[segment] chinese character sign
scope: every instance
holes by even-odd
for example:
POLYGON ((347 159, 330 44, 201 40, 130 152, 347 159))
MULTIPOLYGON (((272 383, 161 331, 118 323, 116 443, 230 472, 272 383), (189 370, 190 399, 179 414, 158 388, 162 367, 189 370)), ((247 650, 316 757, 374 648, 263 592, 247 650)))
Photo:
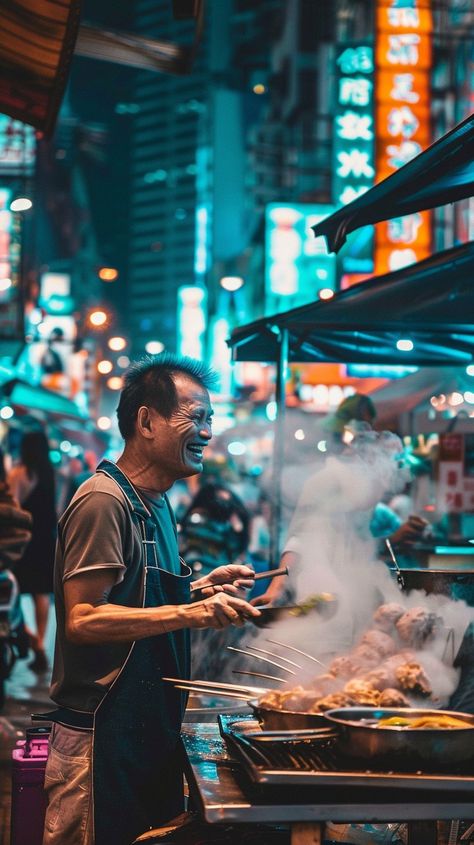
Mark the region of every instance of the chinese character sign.
MULTIPOLYGON (((432 27, 431 0, 377 0, 376 27, 376 78, 375 91, 377 148, 375 168, 377 182, 383 180, 420 153, 430 144, 430 73, 432 61, 432 27)), ((382 273, 396 270, 425 258, 430 254, 431 238, 431 212, 421 212, 379 224, 376 229, 375 272, 382 273)))
POLYGON ((286 205, 272 203, 267 206, 266 213, 265 297, 265 309, 267 314, 278 312, 314 301, 322 288, 334 289, 336 256, 328 254, 324 237, 315 238, 311 228, 335 210, 329 205, 298 204, 286 205))
MULTIPOLYGON (((374 155, 375 131, 373 110, 374 92, 374 54, 372 45, 361 43, 346 43, 338 47, 336 57, 336 94, 333 155, 333 196, 336 205, 346 205, 364 193, 373 185, 375 176, 375 162, 374 155)), ((373 242, 371 236, 365 240, 362 251, 359 244, 357 250, 357 258, 363 271, 371 271, 373 242)), ((343 272, 349 272, 351 256, 346 252, 342 258, 343 272)))

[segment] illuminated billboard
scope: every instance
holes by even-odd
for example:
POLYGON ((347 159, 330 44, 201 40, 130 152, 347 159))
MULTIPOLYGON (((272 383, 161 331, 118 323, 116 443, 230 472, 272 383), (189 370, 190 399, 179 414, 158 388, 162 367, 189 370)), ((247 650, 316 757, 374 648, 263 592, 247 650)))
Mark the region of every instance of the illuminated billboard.
MULTIPOLYGON (((377 149, 376 154, 376 173, 378 182, 390 175, 420 153, 430 144, 430 73, 432 65, 432 28, 431 0, 376 0, 376 70, 375 85, 377 149)), ((375 273, 380 274, 399 269, 421 260, 431 253, 431 212, 423 211, 377 224, 375 243, 375 273)))
POLYGON ((319 289, 328 288, 334 290, 336 278, 336 255, 328 255, 325 239, 321 237, 315 238, 311 228, 334 211, 333 206, 322 204, 283 204, 271 203, 266 208, 265 296, 265 310, 267 314, 276 313, 314 301, 318 296, 319 289))

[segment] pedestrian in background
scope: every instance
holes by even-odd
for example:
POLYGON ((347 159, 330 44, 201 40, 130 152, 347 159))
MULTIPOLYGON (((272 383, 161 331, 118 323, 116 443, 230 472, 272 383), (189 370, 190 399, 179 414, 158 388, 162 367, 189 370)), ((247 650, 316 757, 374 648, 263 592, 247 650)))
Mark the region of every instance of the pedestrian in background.
POLYGON ((8 477, 8 482, 11 492, 23 509, 32 515, 32 537, 17 565, 15 571, 22 594, 32 594, 35 612, 36 634, 29 630, 30 642, 35 657, 28 665, 33 671, 41 673, 48 670, 48 663, 45 651, 45 640, 50 604, 50 596, 53 590, 53 576, 56 530, 55 485, 54 468, 49 456, 49 443, 43 431, 32 431, 24 434, 20 447, 20 463, 13 467, 8 477))

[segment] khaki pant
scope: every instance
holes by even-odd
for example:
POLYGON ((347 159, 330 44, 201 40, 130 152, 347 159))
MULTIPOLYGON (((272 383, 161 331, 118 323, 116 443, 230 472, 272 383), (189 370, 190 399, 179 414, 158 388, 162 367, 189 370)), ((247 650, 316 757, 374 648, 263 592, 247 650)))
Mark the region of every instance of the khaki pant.
POLYGON ((45 788, 48 803, 45 822, 43 845, 93 845, 92 778, 92 732, 80 731, 54 724, 50 738, 49 753, 45 775, 45 788))

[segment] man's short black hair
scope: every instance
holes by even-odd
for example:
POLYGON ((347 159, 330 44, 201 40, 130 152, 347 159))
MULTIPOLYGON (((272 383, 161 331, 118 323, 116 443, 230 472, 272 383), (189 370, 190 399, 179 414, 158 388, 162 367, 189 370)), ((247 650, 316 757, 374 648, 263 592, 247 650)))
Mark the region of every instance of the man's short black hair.
POLYGON ((146 356, 132 363, 125 376, 125 382, 117 409, 118 427, 125 441, 134 434, 138 410, 142 406, 153 407, 164 419, 169 419, 177 407, 178 401, 174 378, 177 374, 184 374, 208 390, 216 386, 217 375, 209 366, 198 360, 188 357, 170 353, 164 353, 154 356, 146 356))

